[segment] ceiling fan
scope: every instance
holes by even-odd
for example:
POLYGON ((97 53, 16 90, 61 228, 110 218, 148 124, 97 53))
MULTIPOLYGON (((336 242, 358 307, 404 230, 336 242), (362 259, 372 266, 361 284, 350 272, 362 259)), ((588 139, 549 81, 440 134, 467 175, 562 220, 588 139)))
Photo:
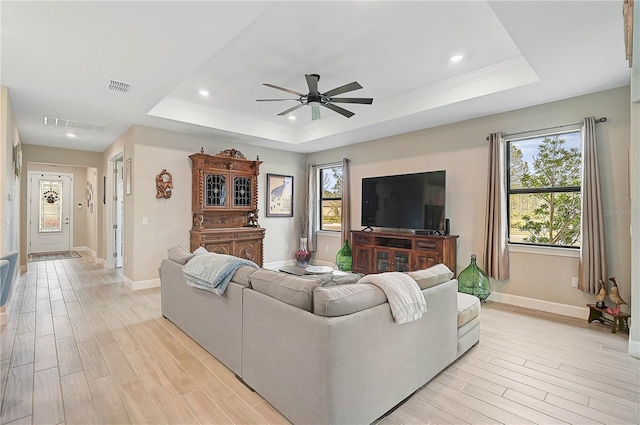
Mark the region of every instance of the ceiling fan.
POLYGON ((280 116, 286 115, 306 105, 312 106, 312 119, 316 120, 321 118, 320 113, 320 106, 323 106, 349 118, 355 114, 348 110, 334 104, 337 103, 372 104, 373 98, 337 98, 333 96, 356 90, 363 88, 358 82, 354 82, 335 88, 324 93, 318 92, 318 82, 321 76, 317 74, 305 74, 306 79, 309 90, 309 94, 303 94, 292 90, 267 83, 263 85, 280 90, 299 96, 297 99, 257 99, 257 101, 297 101, 301 103, 278 114, 280 116))

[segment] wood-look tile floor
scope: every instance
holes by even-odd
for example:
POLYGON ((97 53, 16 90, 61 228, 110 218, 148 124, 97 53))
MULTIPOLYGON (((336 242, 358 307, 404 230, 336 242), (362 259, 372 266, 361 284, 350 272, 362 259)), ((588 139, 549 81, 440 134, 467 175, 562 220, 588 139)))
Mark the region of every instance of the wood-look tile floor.
MULTIPOLYGON (((231 372, 171 323, 161 317, 159 288, 132 292, 123 287, 121 272, 95 265, 92 258, 84 255, 79 259, 31 262, 16 287, 9 312, 9 323, 1 330, 0 351, 0 423, 5 424, 110 424, 144 423, 159 424, 278 424, 289 423, 273 407, 238 381, 231 372)), ((378 423, 383 424, 523 424, 530 423, 613 424, 640 423, 640 360, 627 356, 627 334, 611 334, 609 326, 498 304, 483 305, 481 342, 378 423)))

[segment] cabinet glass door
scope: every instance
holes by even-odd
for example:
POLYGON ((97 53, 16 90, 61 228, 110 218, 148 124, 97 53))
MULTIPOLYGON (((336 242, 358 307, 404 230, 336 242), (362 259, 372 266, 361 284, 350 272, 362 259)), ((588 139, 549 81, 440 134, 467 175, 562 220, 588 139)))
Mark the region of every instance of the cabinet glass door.
POLYGON ((233 207, 249 207, 252 205, 251 186, 252 181, 250 177, 236 176, 233 179, 233 207))
POLYGON ((410 271, 409 256, 410 254, 407 252, 393 252, 394 262, 393 260, 394 271, 402 272, 406 272, 410 271))
POLYGON ((387 251, 376 251, 376 271, 379 272, 385 272, 390 271, 390 253, 387 251))
POLYGON ((205 185, 204 189, 205 193, 205 207, 223 207, 227 205, 227 198, 226 181, 227 179, 225 175, 217 174, 209 174, 205 176, 205 185))

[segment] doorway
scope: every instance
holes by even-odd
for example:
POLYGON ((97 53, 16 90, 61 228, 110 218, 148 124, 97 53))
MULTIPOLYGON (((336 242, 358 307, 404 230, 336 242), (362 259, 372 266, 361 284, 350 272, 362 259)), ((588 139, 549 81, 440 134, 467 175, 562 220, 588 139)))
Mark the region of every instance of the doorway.
POLYGON ((71 207, 73 188, 73 178, 70 174, 38 172, 29 172, 28 197, 29 201, 28 216, 28 237, 29 245, 27 254, 69 251, 73 234, 72 226, 73 214, 71 207))

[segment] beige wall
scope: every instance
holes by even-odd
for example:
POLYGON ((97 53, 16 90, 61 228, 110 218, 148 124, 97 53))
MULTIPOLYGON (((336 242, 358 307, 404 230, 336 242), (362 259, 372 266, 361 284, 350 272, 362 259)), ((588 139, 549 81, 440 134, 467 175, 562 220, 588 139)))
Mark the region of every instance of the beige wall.
MULTIPOLYGON (((351 159, 352 211, 351 225, 353 230, 360 229, 361 178, 366 177, 445 169, 447 173, 447 215, 451 220, 451 232, 458 235, 458 272, 468 265, 471 253, 477 253, 481 265, 483 261, 483 225, 485 212, 488 148, 485 138, 489 133, 498 131, 513 133, 579 122, 586 116, 608 117, 608 121, 597 126, 598 145, 603 194, 603 208, 613 213, 604 217, 607 242, 607 255, 609 274, 616 275, 622 296, 630 295, 630 239, 629 232, 630 216, 624 212, 629 210, 627 159, 630 136, 629 87, 617 89, 476 119, 317 153, 309 155, 308 162, 321 163, 336 161, 344 157, 351 159)), ((571 278, 577 275, 577 258, 511 252, 511 279, 493 283, 494 291, 517 296, 581 307, 594 298, 571 287, 571 278)), ((319 235, 318 240, 319 249, 314 258, 323 261, 333 261, 340 242, 336 238, 319 235)))
POLYGON ((12 107, 8 90, 5 86, 0 86, 0 92, 0 198, 1 202, 0 221, 0 255, 6 254, 7 252, 20 249, 19 227, 20 217, 19 211, 20 187, 20 179, 14 174, 13 149, 21 140, 12 107))
MULTIPOLYGON (((640 358, 640 241, 640 64, 637 58, 640 58, 640 31, 634 31, 633 38, 633 55, 636 59, 633 66, 631 81, 631 103, 630 107, 631 113, 631 153, 630 164, 632 175, 631 181, 632 185, 631 225, 632 239, 631 253, 632 263, 631 313, 632 317, 629 342, 629 353, 640 358)), ((635 7, 634 12, 634 22, 640 22, 640 7, 635 7)))
MULTIPOLYGON (((53 148, 29 144, 25 140, 22 146, 24 164, 56 164, 63 167, 70 167, 76 169, 78 174, 75 178, 74 190, 77 191, 74 201, 75 206, 74 213, 75 220, 81 219, 83 227, 78 231, 74 224, 74 246, 86 246, 86 228, 87 219, 84 213, 77 214, 77 203, 83 203, 82 212, 86 211, 86 200, 83 195, 87 177, 87 167, 91 167, 101 171, 102 167, 101 160, 103 154, 95 152, 53 148), (76 234, 82 235, 82 245, 76 245, 76 234)), ((20 232, 22 264, 26 264, 27 228, 27 190, 28 178, 22 178, 21 183, 20 220, 20 232)), ((102 203, 94 203, 94 212, 97 222, 102 221, 102 203)), ((98 242, 102 236, 101 231, 95 237, 98 242)), ((94 194, 100 196, 102 192, 94 190, 94 194)))
POLYGON ((191 227, 191 168, 188 156, 200 151, 201 146, 207 154, 216 154, 222 150, 234 148, 239 150, 249 159, 254 159, 258 156, 263 163, 260 168, 259 183, 259 224, 267 229, 264 244, 264 263, 293 259, 293 254, 298 248, 298 230, 295 224, 295 218, 265 217, 265 184, 266 174, 271 173, 290 175, 294 177, 294 209, 304 200, 306 164, 304 155, 226 141, 206 138, 134 125, 105 152, 104 161, 124 147, 125 159, 132 157, 132 195, 125 195, 125 244, 124 255, 128 258, 124 267, 124 275, 135 283, 158 278, 157 269, 162 259, 166 257, 166 249, 178 244, 189 248, 189 231, 191 227), (170 199, 156 199, 155 177, 163 168, 172 174, 174 188, 170 199), (149 224, 141 224, 144 216, 149 224))

